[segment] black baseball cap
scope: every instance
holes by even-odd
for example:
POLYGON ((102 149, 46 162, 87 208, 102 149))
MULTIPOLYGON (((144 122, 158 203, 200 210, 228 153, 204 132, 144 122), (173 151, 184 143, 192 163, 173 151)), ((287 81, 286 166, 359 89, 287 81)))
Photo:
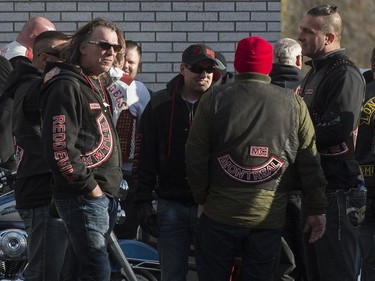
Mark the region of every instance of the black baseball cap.
POLYGON ((216 66, 218 66, 218 62, 215 58, 215 51, 203 44, 193 44, 195 45, 191 45, 186 49, 185 49, 182 55, 182 62, 183 62, 190 65, 194 65, 204 60, 209 60, 213 61, 216 66))

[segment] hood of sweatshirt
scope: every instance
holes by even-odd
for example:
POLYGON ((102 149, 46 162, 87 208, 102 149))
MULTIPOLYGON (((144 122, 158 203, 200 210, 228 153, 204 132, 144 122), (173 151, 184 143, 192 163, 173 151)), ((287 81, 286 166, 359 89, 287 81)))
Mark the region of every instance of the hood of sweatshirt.
POLYGON ((272 79, 271 83, 279 86, 285 88, 291 89, 295 89, 299 86, 300 86, 305 75, 304 72, 297 67, 291 65, 273 64, 271 73, 269 75, 272 79))
POLYGON ((43 72, 40 70, 31 65, 32 64, 21 60, 16 62, 14 69, 9 75, 6 83, 4 87, 4 95, 13 99, 16 91, 19 85, 23 83, 24 81, 34 79, 38 79, 42 77, 43 72))

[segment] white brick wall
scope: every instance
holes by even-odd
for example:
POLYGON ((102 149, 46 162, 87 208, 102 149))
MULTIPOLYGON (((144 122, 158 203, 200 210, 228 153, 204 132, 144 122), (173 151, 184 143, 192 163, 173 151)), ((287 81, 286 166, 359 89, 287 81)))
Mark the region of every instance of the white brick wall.
POLYGON ((21 0, 15 1, 0 0, 0 45, 13 41, 26 20, 34 16, 43 16, 54 22, 58 30, 71 34, 79 27, 96 17, 105 17, 112 20, 121 29, 125 32, 126 38, 140 43, 143 50, 143 69, 138 78, 146 84, 152 91, 162 89, 169 80, 177 74, 182 52, 189 44, 200 43, 205 43, 214 49, 223 52, 228 61, 228 68, 233 72, 233 58, 237 40, 252 35, 259 35, 273 42, 279 39, 281 31, 281 0, 249 0, 235 1, 223 0, 211 1, 179 0, 175 1, 153 0, 121 0, 103 1, 99 0, 63 1, 26 1, 21 0))

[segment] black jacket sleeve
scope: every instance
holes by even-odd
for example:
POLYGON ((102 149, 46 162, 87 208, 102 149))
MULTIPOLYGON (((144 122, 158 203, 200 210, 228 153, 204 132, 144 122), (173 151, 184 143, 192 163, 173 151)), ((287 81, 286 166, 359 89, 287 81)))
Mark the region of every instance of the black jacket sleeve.
POLYGON ((153 198, 152 194, 156 183, 158 155, 156 131, 154 127, 152 114, 153 114, 151 102, 149 102, 144 111, 141 117, 139 128, 137 153, 135 161, 137 167, 134 172, 136 177, 136 187, 135 191, 134 202, 138 204, 147 202, 151 202, 153 198))
POLYGON ((4 88, 6 82, 9 74, 13 69, 9 61, 5 58, 0 56, 0 136, 1 136, 0 140, 1 144, 0 149, 0 164, 7 162, 10 157, 14 154, 14 147, 12 133, 12 128, 11 124, 12 120, 12 114, 13 100, 8 97, 3 96, 4 88))
POLYGON ((83 193, 87 193, 95 188, 97 184, 91 171, 86 166, 81 159, 81 152, 76 146, 77 139, 79 138, 79 130, 82 125, 82 121, 83 109, 79 84, 71 80, 65 79, 60 79, 49 84, 42 90, 41 97, 41 103, 43 118, 42 138, 45 148, 44 155, 59 185, 77 190, 83 190, 83 193))
POLYGON ((365 84, 359 72, 351 66, 342 66, 346 68, 345 70, 339 69, 331 73, 330 77, 326 79, 326 83, 323 90, 322 90, 326 97, 326 101, 324 105, 322 105, 323 112, 322 117, 322 122, 316 124, 315 128, 318 148, 324 148, 336 145, 346 141, 352 136, 353 131, 358 125, 358 121, 360 114, 362 102, 364 100, 365 84))

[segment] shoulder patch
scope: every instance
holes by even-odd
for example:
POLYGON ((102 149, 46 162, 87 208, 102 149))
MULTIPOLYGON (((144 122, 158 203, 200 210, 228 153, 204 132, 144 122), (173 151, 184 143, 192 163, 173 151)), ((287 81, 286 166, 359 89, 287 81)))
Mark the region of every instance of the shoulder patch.
POLYGON ((55 76, 61 72, 61 69, 55 66, 56 67, 53 67, 50 71, 46 73, 44 79, 44 83, 46 83, 50 80, 55 76))

